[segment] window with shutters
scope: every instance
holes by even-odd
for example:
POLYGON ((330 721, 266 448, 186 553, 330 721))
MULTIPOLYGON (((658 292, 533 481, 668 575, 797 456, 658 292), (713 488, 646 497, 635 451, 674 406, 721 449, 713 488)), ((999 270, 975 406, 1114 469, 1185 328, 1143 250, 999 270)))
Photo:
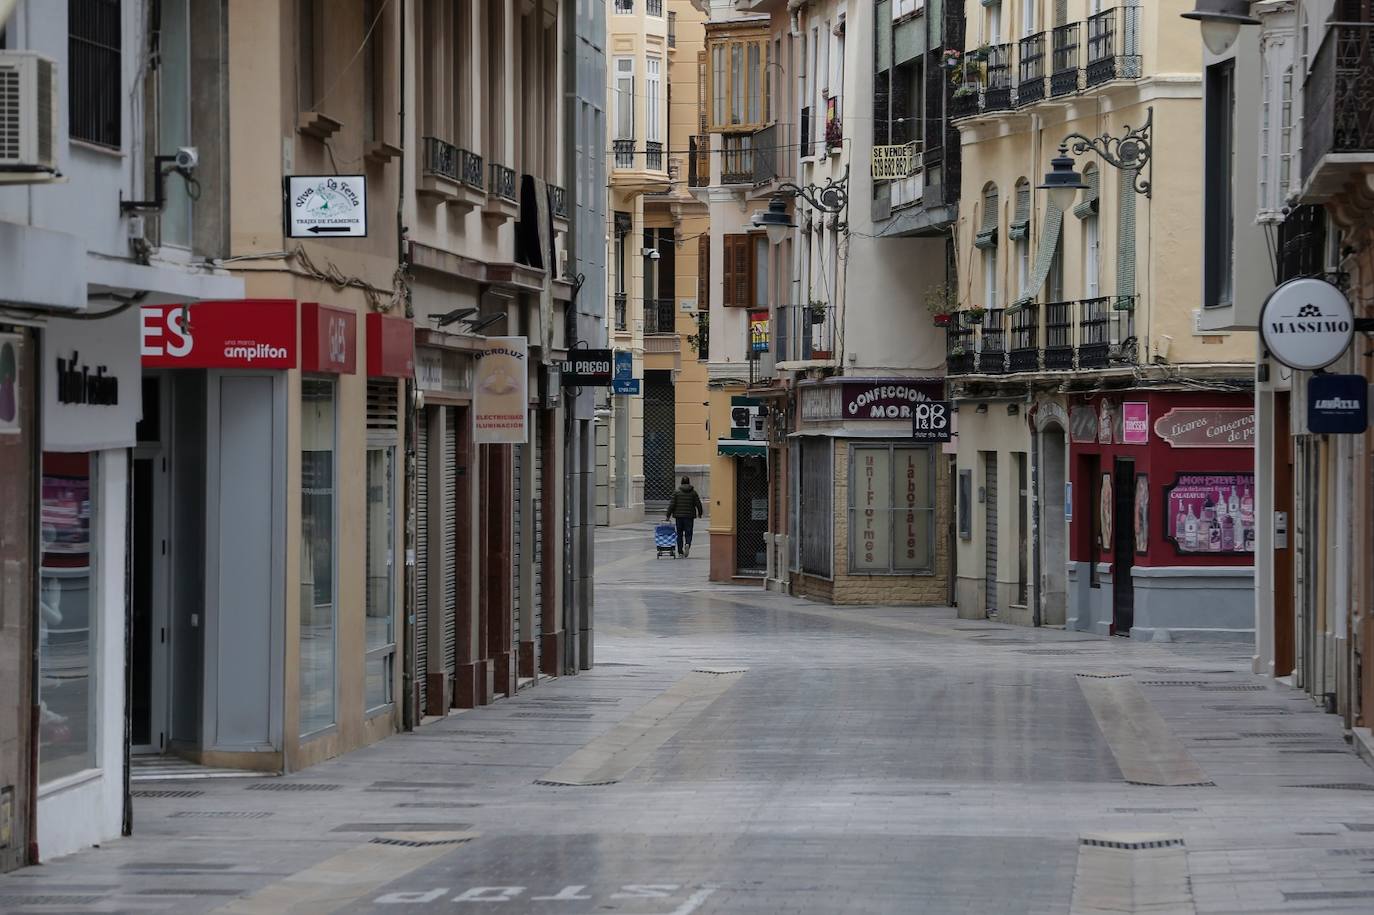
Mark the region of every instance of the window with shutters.
POLYGON ((645 88, 647 141, 661 142, 662 134, 661 117, 662 105, 660 97, 663 90, 661 75, 661 59, 650 55, 646 61, 646 84, 645 88))
POLYGON ((723 236, 723 304, 727 307, 751 307, 755 305, 756 271, 756 259, 753 238, 750 234, 735 234, 723 236))
POLYGON ((616 139, 633 141, 635 137, 634 128, 634 59, 630 57, 617 57, 615 61, 615 85, 616 139))

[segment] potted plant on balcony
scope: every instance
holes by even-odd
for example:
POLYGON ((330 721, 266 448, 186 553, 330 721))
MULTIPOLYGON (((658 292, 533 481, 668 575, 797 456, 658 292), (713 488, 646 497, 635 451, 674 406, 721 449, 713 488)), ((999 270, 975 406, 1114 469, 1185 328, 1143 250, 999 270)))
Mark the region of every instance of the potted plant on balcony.
POLYGON ((808 311, 810 322, 812 325, 824 324, 826 320, 828 305, 824 301, 813 299, 809 304, 808 311))
POLYGON ((977 96, 979 90, 977 85, 965 83, 960 85, 953 91, 953 99, 963 99, 977 96))
POLYGON ((933 319, 935 326, 946 327, 950 324, 951 315, 958 309, 957 290, 949 284, 937 284, 927 288, 925 296, 925 306, 933 319))
POLYGON ((839 152, 841 148, 843 139, 841 124, 839 120, 834 120, 827 123, 825 135, 825 141, 828 153, 835 154, 839 152))
POLYGON ((948 70, 955 70, 961 67, 963 60, 963 54, 959 49, 949 48, 944 50, 942 58, 942 66, 948 70))
POLYGON ((977 325, 981 326, 984 322, 986 314, 986 308, 981 305, 971 305, 964 313, 965 323, 968 325, 977 325))
POLYGON ((956 344, 948 349, 948 357, 960 357, 965 355, 965 348, 961 345, 956 344))
POLYGON ((978 47, 969 51, 966 56, 968 60, 981 63, 987 61, 990 55, 990 44, 984 43, 978 47))

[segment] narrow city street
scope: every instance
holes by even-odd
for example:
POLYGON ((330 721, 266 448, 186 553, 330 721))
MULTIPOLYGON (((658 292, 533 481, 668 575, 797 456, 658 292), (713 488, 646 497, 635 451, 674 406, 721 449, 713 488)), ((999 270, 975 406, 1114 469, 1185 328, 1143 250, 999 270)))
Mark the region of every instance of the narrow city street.
POLYGON ((1343 743, 1338 718, 1320 713, 1303 693, 1249 675, 1249 649, 1233 645, 1157 644, 956 619, 951 610, 823 606, 743 587, 708 584, 705 536, 689 560, 654 560, 649 524, 599 531, 596 669, 540 683, 509 700, 459 714, 290 776, 135 781, 134 837, 0 878, 0 911, 21 913, 532 912, 553 915, 817 912, 1369 912, 1374 906, 1374 775, 1343 743))

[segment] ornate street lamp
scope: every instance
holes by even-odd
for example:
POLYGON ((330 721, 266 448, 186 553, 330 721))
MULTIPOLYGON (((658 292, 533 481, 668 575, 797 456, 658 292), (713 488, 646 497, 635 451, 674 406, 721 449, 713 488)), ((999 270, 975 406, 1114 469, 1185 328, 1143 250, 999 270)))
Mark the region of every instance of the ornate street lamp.
POLYGON ((1222 55, 1229 50, 1238 36, 1241 25, 1260 25, 1260 21, 1250 15, 1250 0, 1197 0, 1194 11, 1181 14, 1183 18, 1199 21, 1203 41, 1213 55, 1222 55))
POLYGON ((1063 209, 1067 209, 1075 193, 1087 187, 1079 173, 1074 170, 1074 160, 1068 154, 1081 155, 1092 149, 1105 161, 1116 168, 1135 172, 1134 190, 1148 198, 1152 196, 1150 179, 1152 148, 1151 134, 1153 109, 1148 108, 1146 121, 1140 128, 1133 128, 1126 124, 1126 133, 1120 137, 1107 134, 1094 138, 1078 133, 1070 134, 1064 138, 1057 157, 1051 161, 1051 168, 1038 188, 1049 192, 1051 199, 1063 209))
POLYGON ((780 244, 790 229, 795 228, 796 224, 788 214, 786 202, 788 198, 800 197, 818 211, 839 215, 846 209, 848 200, 847 185, 849 175, 847 166, 844 175, 838 180, 828 178, 823 186, 811 185, 803 187, 791 182, 780 183, 770 202, 768 210, 755 212, 751 219, 752 225, 766 227, 771 245, 780 244))

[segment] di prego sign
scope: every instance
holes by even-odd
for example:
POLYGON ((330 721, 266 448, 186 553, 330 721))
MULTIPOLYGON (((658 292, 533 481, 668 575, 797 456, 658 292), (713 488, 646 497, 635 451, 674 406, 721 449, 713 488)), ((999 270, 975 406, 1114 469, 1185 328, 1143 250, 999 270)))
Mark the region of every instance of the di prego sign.
POLYGON ((609 349, 577 349, 569 352, 568 359, 562 363, 562 384, 566 386, 588 387, 592 386, 603 387, 611 385, 613 372, 614 352, 609 349))
POLYGON ((1264 305, 1261 316, 1261 332, 1264 344, 1272 356, 1282 364, 1291 368, 1310 371, 1323 368, 1340 358, 1350 346, 1354 331, 1354 318, 1349 300, 1337 287, 1325 281, 1312 278, 1301 278, 1286 282, 1273 291, 1264 305))

